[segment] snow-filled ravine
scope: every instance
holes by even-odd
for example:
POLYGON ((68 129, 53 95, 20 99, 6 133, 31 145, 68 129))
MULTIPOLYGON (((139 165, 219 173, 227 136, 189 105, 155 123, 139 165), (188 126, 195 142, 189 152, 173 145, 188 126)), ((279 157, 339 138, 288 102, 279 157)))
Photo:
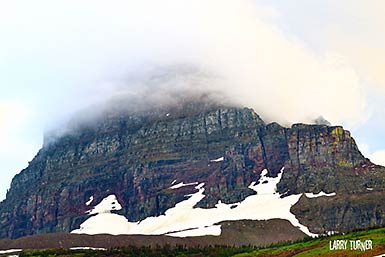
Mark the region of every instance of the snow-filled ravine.
MULTIPOLYGON (((221 235, 221 226, 215 224, 222 221, 241 220, 249 219, 252 220, 266 220, 275 218, 286 219, 306 234, 314 237, 316 234, 311 233, 307 227, 299 223, 298 219, 290 211, 291 206, 295 204, 300 199, 301 194, 292 195, 281 198, 279 193, 276 192, 276 187, 282 176, 284 167, 276 178, 267 177, 267 170, 262 171, 261 177, 258 182, 252 182, 249 187, 257 193, 249 196, 239 203, 225 204, 219 201, 214 208, 205 209, 201 208, 194 208, 194 206, 204 198, 204 183, 181 183, 170 188, 177 188, 181 186, 192 185, 196 185, 197 192, 186 196, 190 198, 176 204, 175 207, 169 209, 162 215, 155 217, 149 217, 139 222, 130 222, 123 216, 110 212, 113 210, 120 210, 121 206, 117 200, 115 195, 110 195, 104 199, 89 212, 89 214, 95 214, 82 223, 79 229, 74 230, 70 233, 87 234, 99 234, 104 233, 116 235, 121 234, 167 235, 171 236, 180 237, 210 235, 221 235)), ((336 195, 333 193, 327 194, 322 192, 318 194, 306 193, 307 197, 311 198, 324 196, 328 197, 336 195)))

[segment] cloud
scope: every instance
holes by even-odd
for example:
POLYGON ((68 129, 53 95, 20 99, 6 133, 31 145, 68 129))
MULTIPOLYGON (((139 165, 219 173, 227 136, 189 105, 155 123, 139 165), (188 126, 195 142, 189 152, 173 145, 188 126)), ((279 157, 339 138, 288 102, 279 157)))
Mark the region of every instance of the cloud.
POLYGON ((370 149, 369 145, 367 144, 360 144, 358 145, 360 150, 363 155, 371 160, 374 164, 385 166, 385 150, 377 150, 373 152, 370 149))
POLYGON ((5 120, 6 110, 1 104, 0 106, 0 129, 4 126, 5 120))
POLYGON ((32 159, 41 145, 39 136, 35 136, 38 131, 32 129, 27 134, 25 130, 30 128, 33 121, 33 114, 26 108, 25 108, 16 102, 10 101, 0 103, 0 161, 1 165, 0 170, 2 179, 0 186, 0 201, 4 198, 6 189, 7 189, 15 172, 17 172, 26 167, 28 161, 32 159))
POLYGON ((370 160, 374 163, 380 165, 385 166, 385 150, 375 151, 370 157, 370 160))
POLYGON ((303 42, 295 38, 289 38, 275 25, 269 22, 268 16, 276 15, 273 9, 257 5, 252 1, 187 0, 182 3, 176 0, 156 1, 140 1, 114 1, 109 5, 101 1, 83 2, 65 1, 54 4, 48 1, 40 1, 36 4, 28 3, 22 8, 16 3, 2 4, 1 18, 3 25, 0 29, 5 35, 6 40, 1 43, 2 54, 15 64, 5 68, 14 76, 7 79, 21 88, 30 85, 44 90, 43 99, 37 96, 43 112, 49 111, 49 119, 58 119, 58 113, 70 112, 113 94, 116 84, 125 84, 132 91, 139 90, 126 78, 138 72, 151 71, 155 67, 166 67, 170 65, 191 64, 224 78, 221 83, 213 82, 208 89, 220 91, 243 104, 253 107, 267 119, 285 123, 298 122, 308 122, 321 115, 333 123, 356 123, 362 120, 365 109, 365 98, 357 73, 343 57, 326 52, 319 54, 314 52, 303 42), (24 78, 15 78, 20 71, 24 78))
POLYGON ((31 159, 36 152, 31 142, 36 142, 35 135, 33 133, 37 131, 31 131, 27 134, 23 133, 25 128, 29 126, 34 121, 34 115, 27 109, 15 102, 3 102, 0 106, 0 159, 2 164, 6 163, 8 158, 14 158, 11 156, 20 156, 17 158, 23 159, 27 158, 31 159), (28 139, 29 135, 32 138, 28 139), (18 134, 18 137, 14 136, 18 134))
POLYGON ((385 20, 384 12, 385 8, 385 2, 380 0, 374 0, 369 2, 357 0, 347 0, 335 1, 327 0, 325 1, 314 1, 308 4, 307 12, 314 16, 322 12, 329 19, 315 19, 319 21, 317 30, 307 27, 306 32, 308 39, 315 45, 322 49, 328 48, 330 51, 334 51, 344 56, 344 57, 364 80, 368 82, 368 86, 373 87, 381 91, 385 98, 385 75, 383 71, 385 64, 385 52, 384 48, 385 40, 385 32, 384 28, 385 20), (329 8, 332 4, 333 8, 329 8))

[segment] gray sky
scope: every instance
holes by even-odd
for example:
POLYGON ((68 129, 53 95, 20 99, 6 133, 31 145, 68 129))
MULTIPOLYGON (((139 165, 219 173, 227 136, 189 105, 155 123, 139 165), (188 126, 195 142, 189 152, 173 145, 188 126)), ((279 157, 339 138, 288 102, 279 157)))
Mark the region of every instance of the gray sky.
POLYGON ((321 115, 334 124, 341 124, 351 131, 358 142, 362 151, 375 162, 385 164, 385 72, 385 3, 380 0, 361 1, 353 0, 274 1, 260 0, 189 0, 94 1, 13 1, 0 1, 0 175, 0 199, 4 198, 12 177, 28 164, 41 146, 44 131, 59 124, 77 110, 119 93, 122 89, 134 93, 141 89, 144 85, 130 79, 163 67, 186 64, 196 66, 213 74, 220 79, 201 82, 192 86, 187 78, 170 87, 201 87, 219 91, 245 105, 252 107, 267 120, 276 120, 286 125, 296 122, 307 122, 321 115))

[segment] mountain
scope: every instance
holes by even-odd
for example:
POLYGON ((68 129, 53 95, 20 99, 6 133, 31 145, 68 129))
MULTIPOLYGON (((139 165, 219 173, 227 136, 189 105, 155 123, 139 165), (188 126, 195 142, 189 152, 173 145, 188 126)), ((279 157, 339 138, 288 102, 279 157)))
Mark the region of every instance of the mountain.
POLYGON ((57 233, 68 232, 93 234, 97 233, 163 235, 182 237, 196 235, 221 235, 223 221, 285 219, 308 235, 348 231, 354 229, 385 225, 385 203, 379 200, 385 197, 385 168, 372 163, 361 154, 349 132, 338 126, 296 124, 289 128, 274 123, 266 124, 252 109, 216 103, 205 100, 194 100, 170 105, 165 105, 133 112, 110 110, 95 118, 80 122, 72 121, 62 133, 54 132, 46 135, 44 145, 27 167, 14 177, 5 200, 0 203, 0 238, 15 238, 42 233, 57 233))

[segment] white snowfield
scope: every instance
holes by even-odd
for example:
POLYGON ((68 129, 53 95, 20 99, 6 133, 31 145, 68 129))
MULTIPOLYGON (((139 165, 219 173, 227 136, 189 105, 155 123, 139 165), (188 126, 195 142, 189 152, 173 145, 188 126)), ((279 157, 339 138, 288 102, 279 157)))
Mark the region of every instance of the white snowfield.
MULTIPOLYGON (((173 208, 168 209, 165 214, 155 217, 149 217, 139 222, 130 222, 124 216, 112 213, 111 210, 119 210, 121 207, 114 194, 109 196, 88 213, 97 215, 91 217, 81 224, 79 229, 74 230, 70 233, 98 234, 102 233, 115 234, 124 234, 165 235, 179 237, 211 235, 220 235, 221 231, 221 225, 214 225, 222 221, 242 220, 246 219, 255 220, 265 220, 277 218, 285 219, 291 222, 293 226, 297 227, 306 234, 310 236, 317 236, 317 234, 311 233, 307 227, 299 223, 298 219, 290 211, 291 206, 297 202, 302 194, 292 195, 282 198, 280 194, 276 191, 276 187, 282 176, 284 167, 276 178, 267 177, 268 170, 264 170, 258 182, 252 182, 249 187, 257 194, 249 196, 242 201, 237 203, 226 204, 219 201, 214 208, 206 209, 193 207, 204 198, 204 183, 201 183, 195 187, 198 191, 192 194, 186 196, 190 198, 176 204, 173 208)), ((327 194, 323 192, 317 194, 309 194, 310 197, 332 196, 336 193, 327 194)), ((180 183, 174 186, 187 185, 195 184, 197 183, 183 184, 180 183)))
POLYGON ((109 195, 109 196, 105 198, 96 206, 90 211, 89 210, 89 214, 100 214, 102 213, 111 214, 112 209, 113 210, 121 210, 122 208, 117 199, 115 195, 109 195))
POLYGON ((336 194, 335 192, 331 193, 326 193, 322 191, 321 192, 317 194, 311 193, 305 193, 306 197, 311 198, 315 198, 323 196, 335 196, 336 194))
POLYGON ((94 250, 105 251, 108 249, 104 248, 100 248, 88 247, 73 247, 69 249, 72 250, 94 250))
POLYGON ((224 161, 224 157, 222 157, 212 160, 209 161, 211 162, 219 162, 224 161))
POLYGON ((189 183, 185 184, 182 182, 179 183, 170 187, 170 189, 175 189, 187 186, 196 185, 199 183, 197 182, 189 183))
POLYGON ((339 231, 327 231, 325 234, 325 235, 330 236, 334 235, 339 233, 339 231))
POLYGON ((86 203, 85 202, 86 206, 89 206, 92 202, 94 199, 92 195, 86 203))
POLYGON ((206 235, 210 235, 219 236, 221 233, 221 225, 211 225, 213 226, 208 226, 204 227, 191 229, 173 233, 169 233, 165 235, 176 237, 189 237, 206 235))
POLYGON ((8 250, 0 250, 0 254, 3 254, 14 253, 23 251, 23 249, 10 249, 8 250))

